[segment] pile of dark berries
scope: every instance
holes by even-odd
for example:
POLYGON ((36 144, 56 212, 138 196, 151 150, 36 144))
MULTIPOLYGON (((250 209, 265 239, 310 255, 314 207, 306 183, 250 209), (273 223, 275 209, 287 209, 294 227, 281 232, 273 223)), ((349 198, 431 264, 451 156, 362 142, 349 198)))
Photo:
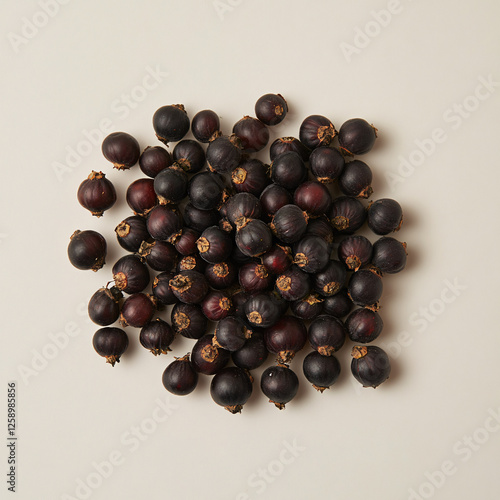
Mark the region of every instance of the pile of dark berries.
MULTIPOLYGON (((172 361, 163 372, 163 386, 173 394, 186 395, 195 390, 199 374, 213 376, 210 388, 213 401, 236 414, 251 396, 253 383, 251 372, 265 363, 270 352, 275 363, 263 370, 260 382, 262 393, 281 410, 296 395, 300 381, 290 366, 296 353, 308 345, 311 350, 303 360, 303 375, 320 393, 336 382, 342 368, 335 355, 348 339, 356 344, 352 349, 351 373, 364 387, 376 387, 390 376, 390 362, 384 350, 371 344, 380 334, 384 326, 378 311, 384 273, 399 273, 406 265, 406 245, 387 235, 400 229, 403 219, 401 206, 391 198, 364 203, 372 194, 372 171, 366 163, 352 157, 370 152, 376 140, 377 130, 362 118, 349 119, 337 130, 328 118, 315 114, 303 119, 298 136, 277 138, 269 147, 269 166, 251 155, 269 145, 269 127, 280 123, 288 113, 287 103, 281 95, 266 94, 256 102, 255 117, 245 116, 234 125, 231 135, 223 135, 218 115, 209 109, 198 112, 190 121, 183 105, 162 106, 154 114, 153 125, 156 136, 163 144, 176 143, 171 152, 161 146, 148 147, 141 153, 137 140, 123 131, 108 135, 102 145, 102 153, 118 170, 139 166, 145 177, 135 181, 127 188, 126 201, 134 213, 115 226, 117 241, 128 253, 112 266, 112 281, 92 295, 87 309, 93 322, 102 327, 94 333, 93 348, 113 366, 126 351, 130 340, 124 330, 111 324, 139 328, 139 343, 155 355, 167 354, 177 334, 193 340, 191 352, 172 361), (380 238, 373 242, 356 232, 366 224, 380 238), (170 321, 154 316, 169 307, 170 321), (190 128, 194 139, 184 139, 190 128)), ((100 270, 106 257, 106 239, 99 233, 90 230, 73 232, 68 249, 69 261, 79 269, 100 270)), ((102 172, 93 172, 79 186, 77 198, 82 206, 98 217, 113 206, 117 198, 115 188, 102 172)))

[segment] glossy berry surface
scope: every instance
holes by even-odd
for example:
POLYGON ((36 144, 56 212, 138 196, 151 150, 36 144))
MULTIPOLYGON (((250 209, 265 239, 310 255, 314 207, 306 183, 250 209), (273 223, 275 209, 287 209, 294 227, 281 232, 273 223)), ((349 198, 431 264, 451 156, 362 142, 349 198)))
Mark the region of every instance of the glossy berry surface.
POLYGON ((262 328, 270 327, 277 322, 281 315, 281 311, 278 304, 269 294, 263 293, 252 295, 245 304, 244 307, 246 318, 251 325, 262 328))
POLYGON ((241 142, 237 137, 233 136, 229 137, 225 136, 220 136, 210 142, 206 151, 206 158, 210 170, 220 173, 229 173, 239 165, 242 155, 241 142))
POLYGON ((376 267, 383 273, 393 274, 399 272, 405 268, 407 259, 406 243, 402 243, 395 239, 390 237, 383 237, 376 241, 373 247, 373 251, 372 264, 376 267))
POLYGON ((146 263, 153 270, 162 272, 171 271, 175 269, 179 259, 179 256, 174 247, 168 242, 153 240, 151 243, 147 241, 143 241, 139 249, 138 254, 145 259, 146 263))
POLYGON ((272 247, 273 241, 272 233, 268 226, 265 223, 258 219, 247 219, 238 227, 235 239, 236 244, 242 253, 250 257, 257 257, 267 252, 272 247))
POLYGON ((233 242, 231 236, 217 226, 213 226, 204 230, 197 242, 197 248, 202 259, 209 263, 213 264, 223 262, 227 260, 231 254, 233 245, 233 242))
POLYGON ((122 248, 130 252, 138 252, 143 242, 148 240, 150 237, 144 218, 137 216, 130 216, 118 224, 115 229, 118 242, 122 248))
POLYGON ((252 392, 252 382, 247 372, 239 367, 226 367, 219 371, 212 379, 210 387, 210 393, 214 402, 223 407, 233 414, 241 412, 243 406, 251 396, 252 392))
POLYGON ((313 287, 315 291, 324 297, 335 295, 344 285, 347 274, 345 266, 338 261, 331 259, 325 268, 313 275, 313 287))
POLYGON ((139 337, 141 345, 155 355, 166 354, 170 351, 169 347, 175 338, 175 333, 169 324, 160 318, 156 318, 156 319, 147 323, 142 328, 139 337))
POLYGON ((279 294, 287 301, 295 301, 301 299, 310 293, 311 289, 311 280, 309 274, 303 271, 296 265, 293 265, 283 273, 276 278, 276 288, 279 294))
POLYGON ((146 265, 142 262, 140 258, 134 255, 126 255, 118 260, 115 264, 112 269, 113 278, 115 282, 115 286, 122 291, 129 294, 141 292, 149 284, 150 278, 149 271, 146 265))
POLYGON ((183 200, 187 193, 188 178, 187 175, 181 167, 175 165, 161 171, 154 179, 154 189, 160 203, 163 204, 177 204, 183 200))
POLYGON ((261 161, 257 159, 248 159, 242 161, 231 173, 231 181, 234 188, 237 192, 247 192, 259 197, 264 189, 270 182, 270 180, 267 174, 268 167, 261 161))
POLYGON ((164 169, 172 165, 173 161, 169 152, 164 148, 160 146, 156 146, 152 147, 147 147, 142 153, 139 159, 139 166, 142 172, 149 177, 153 178, 164 169))
POLYGON ((115 132, 110 134, 103 140, 102 147, 102 152, 106 159, 112 163, 113 163, 114 167, 120 170, 128 169, 135 165, 138 161, 140 156, 140 147, 138 142, 134 137, 127 133, 123 132, 115 132))
POLYGON ((367 217, 365 206, 357 199, 352 197, 342 196, 333 200, 330 210, 329 217, 332 226, 339 232, 347 234, 352 234, 359 229, 364 223, 367 217))
POLYGON ((340 261, 344 262, 349 269, 355 271, 369 263, 372 257, 372 244, 366 237, 359 235, 353 235, 345 238, 341 241, 338 247, 338 256, 340 261))
POLYGON ((299 381, 297 375, 289 368, 285 365, 280 364, 280 365, 268 367, 262 374, 261 379, 261 389, 265 396, 269 398, 269 402, 274 403, 277 408, 281 410, 285 408, 285 405, 295 397, 298 391, 299 385, 299 381))
POLYGON ((269 152, 271 161, 274 161, 275 158, 283 153, 291 151, 298 153, 304 161, 308 161, 311 153, 311 150, 302 143, 297 138, 288 136, 290 137, 282 137, 277 139, 271 144, 269 152))
POLYGON ((302 349, 306 343, 308 338, 307 329, 303 321, 299 318, 293 316, 285 315, 272 326, 264 330, 264 338, 267 350, 272 353, 276 354, 278 362, 284 363, 288 363, 292 360, 296 353, 302 349))
POLYGON ((345 322, 345 326, 350 340, 356 343, 363 343, 363 344, 371 342, 379 336, 383 328, 383 322, 378 312, 365 308, 359 308, 350 313, 345 322))
POLYGON ((192 174, 199 172, 205 166, 205 152, 202 146, 197 141, 186 139, 177 143, 173 150, 172 155, 176 165, 186 172, 192 174))
POLYGON ((231 352, 239 349, 243 347, 248 339, 251 338, 252 332, 247 326, 242 318, 235 316, 229 316, 220 320, 217 325, 213 341, 215 346, 224 348, 231 352))
POLYGON ((78 269, 83 270, 91 270, 96 271, 102 268, 105 262, 107 251, 107 244, 105 238, 98 232, 91 230, 86 230, 82 231, 78 230, 72 234, 67 250, 68 257, 72 265, 78 269))
POLYGON ((309 326, 308 333, 308 338, 312 348, 324 356, 330 356, 341 349, 345 342, 346 336, 346 331, 342 322, 337 318, 327 315, 321 315, 314 319, 309 326))
POLYGON ((321 145, 328 146, 332 141, 336 134, 336 131, 331 121, 327 118, 321 115, 311 115, 304 119, 300 127, 299 136, 300 141, 309 149, 313 149, 321 145))
POLYGON ((120 302, 123 296, 121 292, 115 287, 108 288, 104 286, 94 293, 88 304, 88 313, 91 320, 95 323, 101 326, 107 326, 118 320, 120 312, 120 302))
POLYGON ((270 165, 270 174, 272 182, 281 186, 289 190, 293 190, 299 187, 307 178, 307 169, 304 162, 299 154, 292 151, 283 153, 276 157, 270 165))
POLYGON ((148 231, 151 237, 157 240, 172 242, 176 240, 182 229, 182 217, 178 211, 165 205, 158 205, 149 212, 146 223, 148 231))
POLYGON ((349 296, 348 297, 347 289, 344 288, 334 295, 324 298, 323 305, 323 309, 325 313, 338 318, 342 318, 346 316, 351 310, 353 306, 353 303, 349 296))
POLYGON ((269 140, 269 131, 267 127, 264 123, 257 119, 249 116, 245 116, 234 125, 233 132, 241 141, 242 149, 245 153, 253 153, 262 150, 267 144, 269 140))
POLYGON ((392 232, 399 230, 403 221, 403 214, 402 209, 399 203, 392 199, 384 198, 386 199, 380 199, 369 205, 368 209, 367 220, 369 228, 376 234, 381 235, 386 235, 392 232))
POLYGON ((273 126, 281 123, 287 114, 288 108, 286 101, 280 94, 265 94, 258 99, 255 105, 255 112, 258 119, 266 125, 273 126))
POLYGON ((337 149, 326 146, 322 146, 313 150, 309 159, 311 171, 319 182, 327 184, 332 182, 340 176, 345 166, 345 160, 341 153, 337 149))
POLYGON ((127 334, 121 329, 113 327, 105 327, 96 331, 92 340, 94 349, 100 356, 105 357, 107 363, 109 363, 113 366, 118 362, 120 362, 121 357, 127 349, 129 344, 129 340, 127 334))
POLYGON ((353 160, 346 164, 338 180, 339 187, 345 195, 362 198, 369 198, 373 192, 371 185, 372 181, 372 172, 369 166, 365 163, 359 160, 353 160))
POLYGON ((317 390, 322 393, 326 389, 327 389, 337 381, 341 371, 341 365, 335 356, 323 356, 316 351, 313 351, 304 358, 303 365, 303 373, 306 378, 313 386, 317 390))
POLYGON ((350 278, 348 286, 348 292, 351 299, 355 304, 365 307, 366 306, 376 306, 382 294, 383 288, 382 280, 380 275, 376 268, 369 268, 356 271, 350 278))
POLYGON ((241 348, 232 352, 231 355, 232 360, 235 365, 247 370, 253 370, 258 368, 263 365, 267 358, 269 353, 265 344, 263 334, 260 332, 254 331, 249 339, 247 339, 241 348))
POLYGON ((198 339, 205 335, 208 327, 208 321, 206 317, 203 313, 200 305, 194 304, 176 303, 172 309, 171 314, 171 324, 176 333, 178 333, 186 338, 193 339, 198 339))
POLYGON ((317 217, 322 215, 328 213, 332 200, 329 190, 321 183, 317 181, 307 181, 298 186, 294 193, 294 203, 311 217, 317 217))
POLYGON ((260 195, 260 201, 263 212, 271 217, 283 206, 291 204, 293 200, 290 192, 283 187, 273 183, 267 186, 260 195))
POLYGON ((283 242, 289 244, 299 241, 307 229, 308 215, 295 205, 290 204, 282 207, 275 213, 272 219, 271 228, 276 236, 283 242))
POLYGON ((201 210, 210 210, 216 208, 221 201, 224 185, 221 177, 215 173, 207 172, 200 172, 191 178, 188 185, 188 193, 189 199, 193 206, 201 210))
POLYGON ((388 379, 391 371, 391 367, 389 358, 383 349, 376 346, 354 346, 351 354, 353 358, 351 364, 351 371, 355 379, 365 387, 371 387, 375 388, 388 379))
POLYGON ((182 104, 176 104, 161 107, 153 114, 153 127, 157 137, 160 141, 166 144, 170 142, 175 142, 181 140, 189 130, 190 122, 184 107, 182 104))
POLYGON ((206 143, 210 142, 210 140, 215 139, 220 133, 220 120, 217 114, 211 110, 202 110, 195 114, 191 123, 191 129, 194 136, 199 142, 206 143))
POLYGON ((167 367, 163 373, 162 378, 162 383, 166 390, 175 395, 182 396, 189 394, 196 388, 198 381, 198 374, 194 369, 189 358, 189 354, 188 354, 181 358, 177 358, 171 363, 167 367))
POLYGON ((354 118, 343 123, 338 133, 339 144, 344 153, 350 155, 361 155, 370 151, 375 143, 377 136, 377 129, 371 125, 366 120, 359 118, 354 118))
POLYGON ((102 216, 105 211, 109 209, 115 204, 117 197, 115 187, 106 177, 104 173, 100 172, 92 171, 88 178, 81 183, 77 192, 77 198, 82 207, 83 207, 90 211, 92 215, 98 217, 102 216))
POLYGON ((156 308, 155 301, 152 296, 144 293, 134 293, 125 299, 122 305, 120 317, 120 322, 122 326, 130 326, 138 328, 145 326, 152 318, 156 308))
POLYGON ((208 284, 203 274, 197 271, 190 270, 186 271, 182 271, 175 276, 170 280, 169 284, 175 296, 182 302, 191 304, 194 303, 201 303, 208 291, 208 284))
POLYGON ((210 334, 206 334, 196 341, 191 353, 191 360, 193 367, 198 373, 202 373, 206 375, 213 375, 226 366, 230 359, 230 352, 220 347, 216 347, 213 343, 214 336, 210 334))
POLYGON ((327 244, 320 236, 310 235, 305 235, 301 240, 294 245, 294 263, 302 270, 308 273, 317 273, 326 267, 330 260, 330 252, 327 244))
POLYGON ((154 188, 154 183, 153 179, 147 178, 141 178, 143 179, 138 179, 130 184, 126 192, 126 200, 129 207, 131 208, 135 215, 145 216, 155 207, 158 201, 154 188))

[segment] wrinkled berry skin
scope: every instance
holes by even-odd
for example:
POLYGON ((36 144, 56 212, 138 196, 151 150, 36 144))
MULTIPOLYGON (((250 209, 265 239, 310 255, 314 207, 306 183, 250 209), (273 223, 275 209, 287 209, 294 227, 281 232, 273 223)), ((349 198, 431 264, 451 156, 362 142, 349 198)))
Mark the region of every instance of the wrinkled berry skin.
POLYGON ((239 145, 239 139, 232 136, 230 137, 220 136, 209 143, 206 153, 206 158, 210 170, 221 174, 230 172, 239 165, 242 155, 242 151, 239 145))
POLYGON ((213 344, 213 340, 214 336, 210 334, 206 334, 196 341, 191 353, 191 360, 193 367, 198 373, 202 373, 206 375, 213 375, 225 367, 229 361, 230 357, 230 353, 225 349, 217 347, 213 344))
POLYGON ((371 150, 377 138, 377 129, 371 125, 366 120, 359 118, 354 118, 343 123, 338 133, 339 144, 343 152, 348 155, 360 155, 365 154, 371 150))
POLYGON ((299 241, 307 229, 308 219, 308 215, 295 205, 291 204, 282 207, 274 214, 271 225, 271 228, 277 237, 284 243, 290 244, 299 241))
POLYGON ((82 207, 83 207, 90 211, 93 216, 101 217, 105 211, 111 208, 115 203, 117 198, 116 191, 113 184, 105 176, 103 172, 92 171, 88 178, 81 183, 77 192, 77 198, 82 207))
POLYGON ((184 171, 191 174, 199 172, 203 167, 205 163, 205 152, 202 146, 196 141, 188 139, 185 139, 176 144, 172 153, 173 158, 176 164, 184 171))
POLYGON ((382 348, 371 346, 354 346, 351 354, 353 357, 351 364, 351 371, 355 379, 365 387, 371 387, 375 388, 388 379, 391 371, 390 359, 382 348))
POLYGON ((257 257, 268 251, 272 247, 273 241, 272 233, 268 226, 262 221, 258 219, 246 220, 238 229, 235 238, 236 245, 243 254, 252 257, 257 257))
POLYGON ((141 345, 155 355, 166 354, 170 351, 169 347, 175 338, 175 332, 168 323, 158 318, 146 324, 141 330, 139 337, 141 345))
POLYGON ((321 115, 311 115, 304 119, 300 127, 299 136, 300 141, 309 149, 313 149, 319 146, 328 146, 332 141, 336 134, 336 131, 331 121, 327 118, 321 115))
POLYGON ((365 206, 356 198, 346 196, 342 196, 333 200, 331 206, 328 216, 332 225, 339 233, 352 234, 358 230, 364 223, 367 217, 367 212, 365 206))
POLYGON ((176 303, 172 309, 171 314, 171 324, 176 333, 178 333, 186 338, 193 339, 199 339, 206 333, 208 325, 208 321, 198 304, 194 304, 176 303))
POLYGON ((260 293, 251 296, 244 306, 245 315, 249 323, 253 326, 264 328, 270 327, 278 321, 281 315, 281 311, 277 301, 273 300, 269 294, 260 293))
POLYGON ((338 249, 338 256, 340 261, 344 262, 349 269, 356 271, 361 267, 368 264, 370 262, 372 255, 372 244, 366 237, 359 235, 353 235, 347 237, 340 242, 338 249))

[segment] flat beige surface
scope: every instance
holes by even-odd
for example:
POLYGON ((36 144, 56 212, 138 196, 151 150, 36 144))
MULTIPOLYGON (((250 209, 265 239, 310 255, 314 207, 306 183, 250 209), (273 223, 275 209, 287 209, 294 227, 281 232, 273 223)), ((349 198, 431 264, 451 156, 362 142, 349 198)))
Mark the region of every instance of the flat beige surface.
MULTIPOLYGON (((111 499, 194 499, 213 500, 334 498, 343 500, 498 499, 500 438, 498 265, 500 66, 497 3, 489 1, 271 2, 246 0, 117 2, 3 2, 1 9, 1 144, 0 221, 2 345, 0 351, 0 435, 6 440, 7 381, 17 381, 17 494, 10 496, 2 479, 0 497, 28 500, 111 499), (113 370, 91 348, 92 326, 85 316, 89 296, 109 279, 111 264, 124 253, 114 239, 113 229, 129 212, 123 197, 127 185, 140 175, 138 167, 128 172, 113 171, 101 155, 98 130, 124 130, 136 136, 142 147, 156 144, 150 118, 160 105, 183 102, 189 114, 208 107, 219 112, 226 133, 241 116, 252 113, 255 100, 266 92, 281 92, 289 101, 290 115, 271 136, 296 135, 302 118, 313 113, 327 114, 337 127, 350 117, 363 116, 378 127, 381 139, 366 159, 374 171, 374 198, 393 197, 402 203, 407 221, 397 237, 408 242, 410 257, 406 272, 386 278, 381 312, 386 327, 377 344, 386 347, 393 359, 393 376, 377 390, 360 389, 349 374, 349 346, 338 353, 344 370, 336 386, 320 396, 306 384, 301 373, 302 354, 291 364, 303 381, 297 398, 281 413, 268 403, 255 383, 254 394, 241 415, 233 416, 211 402, 207 377, 190 397, 174 398, 163 389, 160 375, 172 356, 154 358, 137 344, 138 331, 129 329, 132 347, 113 370), (65 253, 70 234, 76 229, 97 229, 109 238, 108 265, 98 273, 80 272, 70 266, 65 253), (97 221, 76 203, 76 188, 92 169, 105 171, 122 196, 116 206, 97 221)), ((182 355, 192 344, 184 338, 174 343, 174 355, 182 355)), ((0 458, 2 478, 7 471, 8 449, 3 442, 0 458)))

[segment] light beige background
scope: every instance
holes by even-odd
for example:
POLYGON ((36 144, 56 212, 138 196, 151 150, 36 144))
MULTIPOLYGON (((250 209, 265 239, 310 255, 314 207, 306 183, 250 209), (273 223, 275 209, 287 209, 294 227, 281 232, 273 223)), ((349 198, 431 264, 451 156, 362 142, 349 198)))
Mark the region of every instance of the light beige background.
MULTIPOLYGON (((498 8, 494 2, 384 0, 356 2, 252 1, 248 0, 116 2, 68 1, 63 5, 54 1, 2 3, 1 12, 1 144, 0 223, 2 344, 1 348, 0 435, 6 435, 6 384, 9 379, 18 383, 18 493, 18 499, 202 499, 213 500, 333 498, 355 500, 399 500, 426 498, 443 500, 498 499, 500 436, 498 266, 500 69, 498 59, 498 8), (403 205, 407 221, 398 236, 409 243, 409 264, 404 274, 386 277, 381 313, 386 325, 379 343, 393 355, 392 379, 375 391, 359 388, 349 374, 349 347, 339 353, 344 372, 335 387, 320 396, 303 381, 297 398, 282 413, 266 402, 258 387, 241 415, 232 416, 211 401, 206 378, 189 398, 171 398, 161 385, 161 373, 173 356, 154 358, 138 345, 136 330, 130 329, 131 349, 114 370, 93 352, 91 338, 95 327, 85 318, 88 297, 109 279, 111 264, 123 253, 114 239, 113 227, 129 213, 123 196, 127 185, 141 174, 137 169, 116 173, 84 135, 101 126, 134 134, 143 147, 155 143, 150 117, 160 105, 183 102, 189 114, 208 107, 220 113, 225 132, 244 114, 253 114, 254 101, 265 92, 281 92, 288 100, 291 112, 284 124, 272 131, 273 137, 297 134, 302 117, 316 112, 328 115, 337 127, 348 118, 362 115, 380 129, 379 146, 365 158, 374 170, 374 198, 395 197, 403 205), (108 265, 98 273, 80 272, 70 266, 65 253, 70 234, 76 229, 97 229, 109 238, 108 265), (76 188, 92 169, 105 170, 122 197, 102 219, 94 219, 76 203, 76 188), (87 155, 67 166, 69 148, 87 155)), ((183 355, 192 343, 182 338, 174 343, 174 354, 183 355)), ((7 449, 1 445, 0 472, 6 473, 7 449)), ((301 376, 301 354, 292 365, 301 376)), ((2 480, 0 498, 10 498, 2 480)))

